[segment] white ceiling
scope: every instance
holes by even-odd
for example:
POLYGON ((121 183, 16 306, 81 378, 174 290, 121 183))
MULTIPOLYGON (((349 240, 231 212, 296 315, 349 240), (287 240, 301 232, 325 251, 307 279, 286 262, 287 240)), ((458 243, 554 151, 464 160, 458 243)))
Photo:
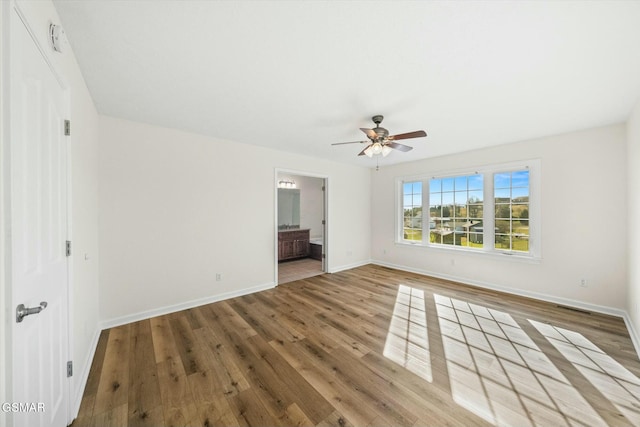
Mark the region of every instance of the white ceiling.
POLYGON ((355 156, 365 145, 330 146, 334 142, 366 140, 358 127, 373 127, 370 117, 376 113, 386 116, 382 125, 393 134, 425 129, 429 137, 403 141, 416 149, 406 153, 395 151, 382 161, 380 166, 626 121, 640 94, 640 1, 485 1, 481 2, 357 1, 85 1, 53 0, 99 113, 189 131, 224 139, 372 167, 376 160, 355 156))

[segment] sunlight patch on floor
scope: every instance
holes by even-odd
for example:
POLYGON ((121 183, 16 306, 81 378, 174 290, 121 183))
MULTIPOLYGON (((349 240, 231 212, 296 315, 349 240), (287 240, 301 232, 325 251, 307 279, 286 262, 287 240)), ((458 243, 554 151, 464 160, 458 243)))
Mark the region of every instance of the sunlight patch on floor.
POLYGON ((607 425, 581 394, 572 385, 509 314, 460 300, 434 294, 453 398, 455 402, 496 426, 540 426, 607 425))
POLYGON ((528 321, 568 360, 634 425, 640 425, 640 379, 633 374, 581 334, 576 332, 531 320, 528 321))
POLYGON ((386 339, 383 355, 429 382, 432 382, 432 374, 429 349, 424 291, 404 285, 400 285, 398 290, 393 313, 386 339))

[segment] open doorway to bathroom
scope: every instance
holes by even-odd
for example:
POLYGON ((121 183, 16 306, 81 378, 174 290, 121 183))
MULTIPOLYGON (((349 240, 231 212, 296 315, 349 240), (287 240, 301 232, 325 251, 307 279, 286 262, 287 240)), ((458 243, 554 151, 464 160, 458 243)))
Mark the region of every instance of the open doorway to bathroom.
POLYGON ((327 225, 326 217, 327 191, 327 177, 308 175, 302 173, 277 170, 276 175, 276 279, 278 284, 286 283, 322 274, 326 271, 327 225))

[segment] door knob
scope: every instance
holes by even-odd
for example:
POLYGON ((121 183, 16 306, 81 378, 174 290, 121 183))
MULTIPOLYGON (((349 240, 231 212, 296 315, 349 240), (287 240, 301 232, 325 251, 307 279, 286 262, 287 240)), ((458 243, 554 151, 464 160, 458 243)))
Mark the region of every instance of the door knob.
POLYGON ((30 308, 25 307, 23 304, 18 305, 16 309, 16 322, 18 323, 22 322, 23 318, 29 315, 35 314, 39 313, 47 307, 47 302, 42 301, 39 306, 30 308))

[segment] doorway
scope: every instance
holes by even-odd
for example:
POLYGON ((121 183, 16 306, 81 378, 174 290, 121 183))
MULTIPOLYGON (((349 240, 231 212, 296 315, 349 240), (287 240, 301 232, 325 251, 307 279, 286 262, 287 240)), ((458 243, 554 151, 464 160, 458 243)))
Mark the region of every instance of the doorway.
POLYGON ((275 267, 277 284, 287 283, 321 274, 327 271, 327 223, 326 219, 327 193, 327 177, 283 170, 276 170, 276 228, 276 244, 275 267))

